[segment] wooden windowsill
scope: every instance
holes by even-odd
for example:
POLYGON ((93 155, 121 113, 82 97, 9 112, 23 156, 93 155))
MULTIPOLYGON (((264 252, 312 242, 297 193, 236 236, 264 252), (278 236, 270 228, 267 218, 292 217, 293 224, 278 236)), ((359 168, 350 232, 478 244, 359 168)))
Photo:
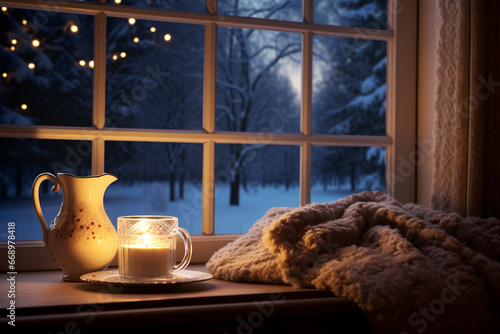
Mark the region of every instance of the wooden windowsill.
MULTIPOLYGON (((280 332, 327 332, 356 333, 369 332, 369 325, 356 305, 351 301, 334 296, 331 292, 280 285, 270 285, 230 282, 216 279, 184 285, 153 288, 132 289, 78 282, 63 282, 61 271, 41 271, 37 272, 20 272, 14 275, 2 274, 1 285, 1 308, 6 310, 12 301, 16 302, 14 313, 7 310, 7 315, 1 318, 2 325, 9 325, 9 312, 15 314, 15 324, 17 328, 23 327, 56 333, 83 333, 87 330, 114 329, 139 329, 143 332, 166 332, 169 328, 175 333, 183 332, 196 333, 256 333, 265 331, 280 332), (16 284, 12 286, 8 280, 12 275, 16 284)), ((207 271, 204 265, 190 265, 188 270, 207 271)))

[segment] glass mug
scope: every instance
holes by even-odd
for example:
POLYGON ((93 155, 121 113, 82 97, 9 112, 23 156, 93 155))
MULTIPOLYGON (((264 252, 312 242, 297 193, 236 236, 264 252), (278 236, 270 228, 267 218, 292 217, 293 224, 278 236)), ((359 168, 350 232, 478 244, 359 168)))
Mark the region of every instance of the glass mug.
POLYGON ((137 216, 126 216, 118 217, 117 229, 118 241, 118 268, 120 276, 145 278, 168 277, 185 269, 191 260, 192 252, 192 242, 189 233, 184 229, 178 227, 178 218, 170 216, 151 216, 139 215, 137 216), (176 257, 175 252, 177 241, 177 235, 181 236, 184 242, 184 256, 180 263, 176 266, 176 257))

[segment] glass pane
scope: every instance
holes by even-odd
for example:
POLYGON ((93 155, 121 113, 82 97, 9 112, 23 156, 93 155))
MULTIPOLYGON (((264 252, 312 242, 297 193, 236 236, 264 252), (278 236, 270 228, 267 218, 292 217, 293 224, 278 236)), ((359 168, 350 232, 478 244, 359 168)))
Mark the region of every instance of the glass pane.
POLYGON ((338 147, 314 146, 312 149, 312 176, 311 202, 330 202, 352 194, 364 191, 385 191, 385 163, 386 159, 385 148, 381 147, 338 147))
POLYGON ((216 147, 215 203, 215 230, 216 234, 239 233, 244 233, 272 207, 281 206, 299 206, 299 146, 252 145, 219 144, 216 147))
POLYGON ((106 127, 113 127, 177 129, 202 129, 203 67, 204 26, 129 19, 108 18, 106 96, 106 127))
POLYGON ((125 5, 147 7, 167 9, 177 10, 192 11, 196 11, 201 12, 205 11, 205 0, 143 0, 139 1, 135 0, 106 0, 106 3, 115 4, 120 4, 125 5))
POLYGON ((106 142, 106 172, 113 174, 119 179, 108 187, 105 199, 105 208, 108 216, 116 227, 117 216, 153 214, 179 217, 179 226, 187 229, 190 234, 201 234, 202 208, 202 144, 170 143, 127 142, 106 142))
POLYGON ((231 0, 218 0, 218 14, 222 16, 227 15, 260 18, 268 19, 294 21, 302 21, 302 0, 261 0, 257 1, 253 0, 241 0, 237 1, 231 0))
POLYGON ((387 0, 314 0, 314 5, 313 14, 315 23, 332 25, 336 25, 374 30, 387 29, 387 0))
POLYGON ((385 135, 386 111, 386 43, 377 41, 319 36, 314 36, 313 74, 313 93, 312 120, 313 132, 322 134, 377 135, 385 135))
POLYGON ((94 17, 89 16, 52 12, 8 8, 0 13, 0 124, 92 126, 92 94, 93 72, 92 67, 93 51, 94 17))
POLYGON ((300 86, 301 78, 300 65, 301 39, 299 34, 231 28, 219 28, 218 33, 217 68, 217 104, 216 108, 217 120, 217 130, 247 132, 298 132, 300 127, 300 86))
MULTIPOLYGON (((33 181, 40 173, 47 172, 54 174, 64 172, 85 176, 91 174, 91 141, 70 141, 23 139, 10 139, 0 138, 0 155, 3 157, 0 162, 0 240, 7 241, 7 225, 8 221, 16 223, 16 240, 40 240, 43 236, 39 221, 34 210, 31 191, 33 181)), ((51 181, 44 181, 40 188, 40 201, 45 219, 49 225, 58 213, 62 202, 62 192, 53 193, 50 189, 53 185, 51 181)))

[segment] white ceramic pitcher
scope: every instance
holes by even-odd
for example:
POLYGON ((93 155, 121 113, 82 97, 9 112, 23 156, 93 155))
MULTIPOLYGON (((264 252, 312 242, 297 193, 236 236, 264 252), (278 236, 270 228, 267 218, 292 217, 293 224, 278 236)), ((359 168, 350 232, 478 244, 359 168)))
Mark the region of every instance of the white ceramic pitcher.
POLYGON ((63 280, 70 281, 79 281, 81 275, 90 272, 106 269, 116 254, 118 245, 116 231, 104 210, 103 201, 104 194, 108 186, 118 178, 110 174, 102 174, 97 176, 79 177, 65 173, 58 173, 57 177, 50 173, 41 173, 34 181, 32 188, 33 203, 43 231, 43 241, 50 254, 63 270, 63 280), (39 200, 39 188, 41 183, 46 180, 51 180, 54 184, 51 191, 56 192, 61 188, 63 196, 62 204, 59 212, 49 227, 44 219, 39 200))

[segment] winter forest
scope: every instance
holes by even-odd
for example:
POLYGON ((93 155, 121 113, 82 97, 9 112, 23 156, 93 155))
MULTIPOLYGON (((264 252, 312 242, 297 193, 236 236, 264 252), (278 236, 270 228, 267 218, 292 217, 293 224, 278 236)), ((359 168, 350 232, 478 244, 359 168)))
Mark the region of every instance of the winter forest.
MULTIPOLYGON (((94 16, 9 8, 3 7, 0 12, 0 121, 1 125, 54 126, 89 128, 93 126, 93 80, 94 16)), ((107 17, 106 29, 105 127, 111 129, 163 129, 203 131, 204 26, 200 25, 107 17)), ((300 34, 252 29, 217 27, 216 102, 216 131, 260 133, 263 139, 276 133, 300 133, 302 38, 300 34)), ((380 41, 334 37, 313 36, 312 129, 315 134, 364 135, 385 135, 386 67, 386 44, 380 41)), ((119 177, 106 194, 106 209, 112 221, 119 215, 143 213, 165 213, 182 216, 190 234, 200 234, 201 213, 182 203, 196 203, 201 191, 203 145, 190 143, 163 143, 128 141, 107 141, 105 148, 105 171, 119 177), (144 201, 135 212, 126 212, 137 201, 144 201)), ((298 206, 299 166, 299 146, 267 145, 264 140, 262 144, 216 144, 215 166, 216 204, 215 217, 216 233, 243 233, 272 206, 298 206), (233 223, 243 216, 249 221, 233 223)), ((31 184, 38 174, 43 172, 91 175, 91 141, 10 138, 0 135, 0 214, 2 227, 8 221, 30 220, 32 225, 22 230, 20 238, 37 239, 42 235, 31 203, 31 184)), ((385 190, 385 149, 380 147, 354 147, 314 146, 312 150, 312 202, 331 201, 348 194, 365 190, 385 190)), ((387 0, 314 0, 314 23, 386 30, 387 0)), ((302 21, 302 0, 218 0, 218 16, 252 17, 277 20, 302 21)), ((205 12, 205 0, 188 1, 170 0, 122 0, 120 4, 199 12, 205 12)), ((59 209, 61 194, 50 193, 51 182, 43 182, 42 207, 54 206, 44 212, 48 223, 59 209)))

